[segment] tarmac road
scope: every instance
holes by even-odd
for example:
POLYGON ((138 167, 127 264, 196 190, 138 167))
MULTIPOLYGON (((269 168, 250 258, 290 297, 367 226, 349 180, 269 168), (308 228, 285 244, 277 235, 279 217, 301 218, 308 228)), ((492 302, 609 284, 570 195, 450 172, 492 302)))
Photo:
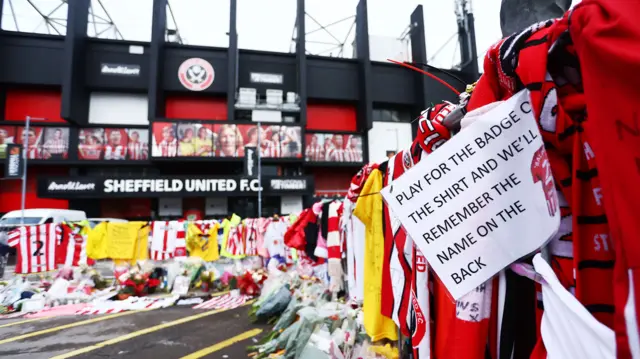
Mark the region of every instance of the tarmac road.
POLYGON ((113 357, 142 359, 179 358, 195 359, 200 358, 247 358, 246 347, 252 344, 269 330, 270 326, 257 326, 250 323, 246 317, 250 306, 246 305, 235 309, 223 311, 207 310, 195 310, 188 306, 173 307, 148 311, 128 312, 109 315, 64 317, 44 319, 16 319, 0 320, 0 358, 33 359, 56 358, 109 358, 113 357))

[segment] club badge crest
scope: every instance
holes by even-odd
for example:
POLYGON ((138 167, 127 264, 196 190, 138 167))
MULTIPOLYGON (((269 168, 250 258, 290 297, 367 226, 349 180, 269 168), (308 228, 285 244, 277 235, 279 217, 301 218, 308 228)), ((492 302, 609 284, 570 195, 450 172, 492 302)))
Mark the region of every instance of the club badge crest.
POLYGON ((215 76, 215 71, 211 64, 206 60, 199 58, 191 58, 183 62, 180 66, 178 72, 178 76, 181 83, 184 87, 192 91, 203 91, 210 87, 214 80, 215 76))

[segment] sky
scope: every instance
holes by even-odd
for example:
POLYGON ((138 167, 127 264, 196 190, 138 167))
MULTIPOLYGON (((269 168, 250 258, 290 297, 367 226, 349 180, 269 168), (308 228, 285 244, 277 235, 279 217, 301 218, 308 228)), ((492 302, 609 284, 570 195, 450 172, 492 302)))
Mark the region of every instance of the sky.
MULTIPOLYGON (((418 5, 423 5, 424 10, 427 55, 432 65, 448 69, 460 62, 454 0, 368 0, 369 35, 374 37, 372 46, 388 48, 390 58, 398 51, 383 44, 376 36, 399 38, 408 27, 410 15, 418 5)), ((297 0, 238 0, 238 40, 240 49, 249 49, 282 52, 291 52, 297 0)), ((192 45, 228 47, 229 0, 169 0, 180 33, 185 43, 192 45)), ((151 34, 151 14, 152 0, 100 0, 125 40, 149 41, 151 34)), ((346 43, 342 52, 347 58, 352 56, 352 45, 355 28, 349 32, 355 19, 352 18, 327 28, 332 34, 320 30, 308 35, 306 47, 309 53, 327 56, 341 56, 339 43, 346 43)), ((476 38, 479 61, 490 46, 501 38, 499 19, 500 0, 468 0, 471 4, 475 18, 476 38)), ((358 0, 306 0, 306 31, 310 32, 334 22, 354 15, 358 0)), ((47 33, 47 27, 34 9, 24 0, 0 0, 5 2, 2 19, 2 29, 17 30, 9 7, 11 1, 20 31, 47 33)), ((59 5, 62 0, 31 0, 41 12, 49 13, 59 5)), ((89 32, 91 36, 105 29, 106 25, 89 23, 89 32)), ((106 17, 97 0, 92 0, 92 7, 97 16, 106 17)), ((58 9, 51 17, 64 19, 66 15, 66 5, 58 9)), ((112 30, 100 36, 114 35, 112 30)), ((63 31, 64 27, 56 26, 63 31)))

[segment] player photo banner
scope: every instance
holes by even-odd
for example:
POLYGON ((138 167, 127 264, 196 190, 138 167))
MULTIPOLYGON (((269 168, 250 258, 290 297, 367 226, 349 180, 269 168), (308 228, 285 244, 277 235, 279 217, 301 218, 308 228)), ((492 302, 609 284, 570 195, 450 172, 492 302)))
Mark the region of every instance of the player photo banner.
POLYGON ((259 148, 260 158, 277 158, 302 159, 301 126, 263 125, 259 126, 255 125, 237 125, 242 145, 242 150, 238 152, 241 156, 245 156, 247 147, 252 147, 259 148), (257 140, 260 135, 260 141, 257 140))
POLYGON ((4 147, 7 143, 14 143, 22 145, 23 149, 26 153, 29 160, 63 160, 68 158, 69 142, 69 127, 48 127, 30 126, 29 131, 25 131, 25 127, 17 126, 12 129, 10 128, 14 126, 0 126, 0 146, 4 147))
POLYGON ((6 158, 8 146, 11 144, 15 144, 16 128, 15 126, 0 126, 0 159, 6 158))
POLYGON ((246 154, 246 147, 259 149, 261 158, 302 158, 301 143, 301 126, 260 126, 249 124, 206 123, 181 121, 177 123, 171 122, 154 122, 152 128, 152 157, 157 158, 187 157, 191 158, 206 157, 231 158, 244 158, 246 154))
POLYGON ((169 123, 171 122, 154 122, 152 126, 151 147, 152 157, 157 158, 190 157, 214 157, 216 149, 214 138, 214 125, 191 122, 169 123))
POLYGON ((307 133, 305 136, 306 143, 305 154, 305 161, 310 162, 327 162, 350 163, 362 163, 364 160, 362 146, 362 136, 355 134, 342 134, 320 133, 307 133))
POLYGON ((127 128, 85 128, 79 130, 78 149, 78 158, 81 160, 93 160, 120 161, 127 160, 136 161, 148 159, 148 144, 149 132, 147 129, 127 128))

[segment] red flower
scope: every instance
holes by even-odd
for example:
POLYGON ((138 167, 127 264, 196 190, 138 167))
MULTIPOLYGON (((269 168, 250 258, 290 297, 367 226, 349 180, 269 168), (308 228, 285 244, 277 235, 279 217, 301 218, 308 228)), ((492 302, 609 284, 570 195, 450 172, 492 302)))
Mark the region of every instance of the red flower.
POLYGON ((241 293, 247 295, 253 296, 259 293, 259 288, 258 284, 254 281, 252 276, 250 272, 246 272, 245 274, 237 278, 237 286, 241 293))
POLYGON ((160 280, 158 279, 149 279, 147 285, 150 288, 154 288, 160 285, 160 280))

